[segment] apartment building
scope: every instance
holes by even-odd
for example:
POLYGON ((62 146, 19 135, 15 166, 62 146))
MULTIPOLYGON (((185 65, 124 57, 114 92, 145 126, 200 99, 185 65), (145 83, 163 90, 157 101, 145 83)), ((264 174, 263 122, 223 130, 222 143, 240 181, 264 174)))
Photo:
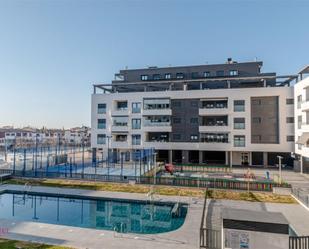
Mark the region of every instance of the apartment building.
POLYGON ((300 81, 295 84, 294 89, 294 98, 296 103, 294 108, 295 116, 295 135, 296 139, 295 148, 295 169, 297 169, 303 173, 309 173, 309 76, 309 66, 307 66, 302 70, 300 71, 299 75, 300 81))
POLYGON ((277 155, 282 155, 284 164, 293 164, 290 155, 294 148, 294 112, 293 89, 290 85, 291 81, 297 80, 297 75, 278 76, 274 73, 262 73, 262 67, 263 63, 259 61, 238 63, 229 58, 226 63, 220 64, 174 67, 151 67, 142 69, 122 70, 115 75, 115 80, 110 84, 95 84, 92 96, 92 136, 91 141, 94 155, 99 151, 105 153, 109 150, 118 154, 122 152, 127 154, 126 160, 131 160, 131 152, 145 148, 155 148, 158 160, 167 162, 190 163, 224 164, 229 165, 252 165, 263 166, 274 165, 278 163, 277 155))
POLYGON ((20 148, 33 147, 37 143, 41 145, 48 146, 55 146, 60 144, 75 145, 81 145, 83 142, 85 146, 90 146, 90 128, 85 126, 81 127, 77 127, 70 129, 66 130, 60 129, 48 129, 44 128, 40 129, 29 127, 22 128, 6 127, 0 128, 0 149, 16 148, 20 148))

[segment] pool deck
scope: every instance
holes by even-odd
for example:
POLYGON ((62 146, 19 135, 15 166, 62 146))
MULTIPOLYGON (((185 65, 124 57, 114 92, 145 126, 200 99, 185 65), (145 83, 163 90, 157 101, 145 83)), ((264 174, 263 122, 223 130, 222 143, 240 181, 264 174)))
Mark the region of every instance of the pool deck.
MULTIPOLYGON (((166 233, 146 235, 138 234, 121 234, 106 230, 101 230, 67 226, 33 222, 28 222, 16 221, 5 219, 0 219, 0 228, 8 228, 9 233, 3 236, 5 238, 68 246, 75 248, 92 249, 144 249, 165 248, 170 249, 174 248, 181 249, 197 249, 199 244, 199 228, 201 219, 203 204, 203 199, 199 198, 182 197, 174 196, 160 196, 156 195, 154 200, 164 202, 181 202, 188 203, 189 207, 185 223, 177 230, 166 233)), ((309 212, 299 204, 288 204, 266 203, 224 200, 208 200, 207 221, 209 227, 216 229, 220 229, 220 210, 223 208, 232 208, 272 212, 281 212, 287 219, 298 235, 309 235, 309 212)), ((146 194, 142 194, 115 192, 96 191, 64 188, 42 187, 37 186, 27 187, 20 185, 0 185, 0 192, 7 190, 26 191, 47 194, 45 193, 85 197, 130 199, 139 200, 149 200, 146 194)))
MULTIPOLYGON (((146 235, 140 234, 121 234, 106 230, 101 230, 67 226, 33 222, 28 222, 16 221, 5 219, 0 219, 0 228, 8 228, 9 233, 3 236, 10 239, 25 240, 36 242, 68 246, 75 248, 102 249, 106 248, 111 249, 117 249, 122 248, 127 249, 162 248, 173 249, 171 248, 185 249, 198 248, 199 240, 199 226, 201 219, 203 204, 203 199, 197 198, 170 196, 159 196, 155 195, 154 201, 167 202, 181 202, 190 204, 184 225, 177 230, 166 233, 146 235)), ((57 194, 74 196, 104 198, 112 198, 140 200, 149 200, 148 196, 143 194, 97 191, 62 188, 40 187, 35 186, 29 187, 25 187, 21 185, 0 185, 0 193, 6 190, 25 191, 48 194, 57 194)))

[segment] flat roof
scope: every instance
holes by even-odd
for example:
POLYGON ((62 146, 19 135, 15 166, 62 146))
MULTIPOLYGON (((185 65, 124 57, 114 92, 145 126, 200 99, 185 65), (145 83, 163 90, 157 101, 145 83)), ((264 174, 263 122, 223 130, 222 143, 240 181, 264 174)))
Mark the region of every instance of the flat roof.
POLYGON ((299 74, 309 74, 309 65, 307 65, 301 70, 300 70, 299 74))
POLYGON ((284 224, 289 224, 289 223, 282 213, 277 212, 257 211, 248 210, 236 209, 227 208, 222 210, 222 218, 225 219, 233 220, 246 221, 263 223, 284 224))
POLYGON ((263 65, 263 61, 257 61, 239 62, 233 61, 229 63, 226 63, 228 62, 209 64, 199 64, 195 65, 177 66, 161 66, 163 67, 157 66, 151 66, 143 68, 122 69, 118 71, 121 72, 119 73, 130 71, 135 71, 148 70, 167 69, 179 69, 183 68, 200 67, 211 66, 211 67, 215 66, 224 65, 232 65, 251 64, 256 64, 261 66, 263 65))

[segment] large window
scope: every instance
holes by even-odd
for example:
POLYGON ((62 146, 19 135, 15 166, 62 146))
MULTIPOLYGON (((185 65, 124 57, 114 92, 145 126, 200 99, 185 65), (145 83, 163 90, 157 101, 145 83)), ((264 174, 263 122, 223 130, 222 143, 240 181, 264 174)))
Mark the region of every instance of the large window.
POLYGON ((208 143, 228 143, 228 134, 226 133, 201 133, 200 138, 201 142, 208 143))
POLYGON ((128 124, 128 117, 126 116, 116 116, 118 117, 113 117, 113 126, 127 126, 128 124))
POLYGON ((167 116, 156 115, 152 116, 145 116, 144 119, 144 126, 169 126, 170 124, 170 116, 167 116))
POLYGON ((170 107, 170 99, 156 98, 158 99, 144 99, 144 108, 145 110, 152 109, 169 109, 170 107))
POLYGON ((219 70, 217 71, 216 72, 216 76, 220 77, 224 76, 224 71, 223 70, 219 70))
POLYGON ((137 134, 133 134, 132 137, 132 145, 140 145, 141 143, 141 135, 137 134))
POLYGON ((141 80, 143 81, 147 81, 148 79, 148 75, 141 75, 141 80))
POLYGON ((98 119, 98 129, 106 129, 106 119, 98 119))
POLYGON ((228 106, 228 101, 226 100, 203 100, 202 103, 202 108, 211 109, 216 109, 227 108, 228 106))
POLYGON ((234 118, 234 129, 245 129, 245 118, 234 118))
POLYGON ((141 129, 141 119, 132 119, 132 129, 141 129))
POLYGON ((237 76, 238 74, 238 70, 230 70, 229 73, 230 76, 237 76))
POLYGON ((126 101, 118 101, 117 104, 117 110, 127 110, 128 106, 128 102, 126 101))
POLYGON ((245 100, 234 100, 234 112, 244 112, 245 110, 245 100))
POLYGON ((98 134, 97 137, 97 144, 106 144, 106 135, 104 134, 98 134))
POLYGON ((171 79, 171 73, 166 73, 165 75, 165 79, 171 79))
POLYGON ((234 138, 234 147, 245 147, 245 136, 241 135, 235 135, 234 138))
POLYGON ((153 80, 160 80, 161 79, 161 75, 159 74, 154 74, 153 76, 153 80))
POLYGON ((301 129, 302 123, 302 115, 299 115, 298 118, 297 122, 298 120, 297 126, 298 124, 298 129, 301 129))
POLYGON ((98 104, 98 108, 97 113, 100 114, 105 114, 106 112, 106 104, 104 103, 100 103, 102 104, 98 104))
POLYGON ((204 72, 203 76, 206 78, 211 76, 211 73, 209 71, 205 71, 207 72, 204 72))
POLYGON ((179 79, 183 79, 184 78, 184 74, 182 73, 176 73, 176 78, 179 79))
POLYGON ((141 111, 141 102, 136 102, 132 103, 132 113, 140 113, 141 111))
POLYGON ((286 123, 294 123, 294 117, 287 117, 286 119, 286 123))
POLYGON ((302 95, 298 95, 300 96, 297 96, 297 108, 300 109, 301 107, 302 99, 302 95))

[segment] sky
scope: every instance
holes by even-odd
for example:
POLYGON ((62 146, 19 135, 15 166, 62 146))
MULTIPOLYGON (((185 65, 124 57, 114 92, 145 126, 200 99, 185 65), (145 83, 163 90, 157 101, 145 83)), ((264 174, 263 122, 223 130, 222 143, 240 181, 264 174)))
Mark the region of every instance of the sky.
POLYGON ((0 126, 9 125, 20 127, 29 125, 37 127, 66 128, 83 125, 90 125, 92 83, 110 83, 115 73, 126 67, 130 69, 151 66, 171 66, 219 63, 225 62, 228 57, 240 62, 258 60, 264 61, 263 72, 276 72, 282 75, 297 73, 300 69, 309 63, 309 0, 218 0, 214 1, 200 0, 126 0, 122 1, 66 0, 0 0, 0 126))

